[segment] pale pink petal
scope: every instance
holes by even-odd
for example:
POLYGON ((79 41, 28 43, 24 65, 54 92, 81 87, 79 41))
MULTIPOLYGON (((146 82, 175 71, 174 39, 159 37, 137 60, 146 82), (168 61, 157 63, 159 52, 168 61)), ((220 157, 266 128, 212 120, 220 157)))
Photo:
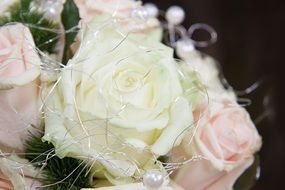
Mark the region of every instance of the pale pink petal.
POLYGON ((243 161, 241 165, 232 170, 228 172, 224 171, 220 171, 214 168, 209 161, 205 160, 192 162, 186 165, 179 169, 174 177, 174 181, 181 186, 186 190, 231 190, 234 184, 237 179, 253 162, 253 158, 250 158, 243 161))
POLYGON ((38 127, 39 125, 40 113, 38 99, 39 88, 37 83, 35 82, 25 86, 19 87, 14 88, 9 90, 0 90, 0 144, 0 149, 2 149, 1 146, 10 147, 10 151, 15 150, 20 151, 24 151, 24 144, 28 137, 29 131, 33 132, 36 130, 30 125, 32 124, 38 127))

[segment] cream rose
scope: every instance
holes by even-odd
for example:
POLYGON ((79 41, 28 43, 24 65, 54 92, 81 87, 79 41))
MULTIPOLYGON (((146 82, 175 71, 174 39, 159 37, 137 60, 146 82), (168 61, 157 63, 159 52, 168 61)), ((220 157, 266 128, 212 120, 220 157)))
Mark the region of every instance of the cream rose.
POLYGON ((23 151, 24 147, 24 143, 28 135, 28 130, 33 131, 31 124, 38 126, 40 117, 39 105, 38 103, 39 81, 37 80, 40 73, 40 68, 41 61, 35 49, 35 44, 28 28, 20 24, 8 25, 0 28, 0 103, 0 149, 3 151, 13 151, 11 150, 23 151))
POLYGON ((186 62, 188 66, 194 69, 200 76, 201 81, 204 86, 209 90, 214 91, 220 91, 220 92, 224 91, 224 88, 221 82, 220 77, 220 71, 218 67, 218 64, 216 60, 210 56, 201 53, 200 51, 196 50, 194 46, 191 41, 187 40, 182 40, 177 42, 176 52, 179 57, 180 58, 185 62, 186 62))
POLYGON ((181 82, 185 79, 179 76, 179 66, 174 62, 172 49, 156 41, 150 40, 146 36, 138 34, 129 34, 121 27, 114 23, 94 21, 88 25, 81 46, 74 57, 63 70, 57 84, 47 89, 49 95, 47 99, 45 113, 46 111, 45 122, 46 126, 44 139, 55 144, 57 154, 62 157, 67 156, 96 159, 112 176, 125 177, 133 176, 143 168, 146 162, 150 162, 160 155, 165 155, 175 146, 179 145, 186 131, 192 126, 192 105, 195 98, 184 93, 189 88, 194 89, 197 82, 195 77, 189 74, 186 82, 181 82))
POLYGON ((202 156, 204 160, 191 163, 178 170, 174 180, 182 186, 197 189, 207 189, 211 190, 216 189, 231 189, 235 181, 242 173, 246 169, 252 164, 253 159, 253 155, 261 146, 261 139, 257 131, 246 110, 237 104, 233 96, 229 96, 228 93, 220 94, 219 93, 220 99, 216 96, 214 100, 211 92, 209 104, 199 108, 194 112, 194 117, 197 124, 195 133, 191 132, 184 140, 181 147, 172 156, 174 159, 178 155, 188 158, 198 155, 202 156), (199 175, 199 180, 190 180, 192 177, 199 175), (194 133, 194 137, 191 142, 191 138, 194 133))
POLYGON ((0 158, 0 189, 5 190, 34 190, 41 186, 40 182, 38 181, 39 179, 39 171, 36 171, 33 166, 30 165, 27 160, 22 159, 17 157, 13 155, 6 158, 7 157, 0 158))

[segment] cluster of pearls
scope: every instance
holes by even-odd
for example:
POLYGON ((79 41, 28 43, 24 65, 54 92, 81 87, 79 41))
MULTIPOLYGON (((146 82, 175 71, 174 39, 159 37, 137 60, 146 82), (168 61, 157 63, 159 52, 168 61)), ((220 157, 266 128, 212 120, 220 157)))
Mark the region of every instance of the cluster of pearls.
MULTIPOLYGON (((205 47, 212 44, 216 42, 217 38, 217 34, 214 29, 210 26, 206 24, 199 23, 191 25, 191 26, 188 30, 184 27, 180 25, 184 22, 185 17, 185 13, 183 9, 180 7, 175 5, 168 8, 165 14, 165 18, 167 22, 166 29, 168 30, 169 34, 169 42, 168 44, 174 48, 176 48, 177 55, 181 58, 185 58, 189 55, 195 51, 195 47, 205 47), (201 41, 197 41, 193 40, 193 33, 199 30, 204 30, 210 34, 210 38, 209 40, 201 41), (178 38, 177 40, 177 36, 179 36, 178 38)), ((153 9, 151 6, 150 10, 153 9)))
POLYGON ((144 19, 151 18, 152 18, 158 17, 159 13, 159 10, 155 4, 151 3, 147 3, 142 7, 138 8, 134 10, 133 9, 132 16, 132 17, 136 18, 136 17, 144 19))
MULTIPOLYGON (((217 38, 217 35, 213 28, 208 25, 204 24, 194 24, 187 30, 183 27, 181 25, 185 19, 185 11, 180 7, 175 5, 168 8, 163 16, 166 18, 167 23, 165 28, 169 31, 169 42, 168 44, 175 48, 177 53, 179 57, 183 58, 185 57, 195 50, 195 46, 200 47, 205 47, 216 42, 217 38), (196 41, 192 39, 193 33, 198 30, 203 30, 207 31, 210 35, 210 39, 206 41, 196 41), (177 35, 181 37, 177 41, 176 37, 177 35), (179 35, 176 31, 180 31, 179 35)), ((59 13, 60 13, 62 8, 62 4, 61 0, 35 0, 35 4, 34 7, 42 10, 46 14, 44 14, 46 18, 54 20, 58 20, 60 17, 59 13)), ((161 12, 155 4, 151 3, 145 3, 143 7, 133 10, 132 15, 133 18, 136 18, 139 27, 139 21, 143 21, 141 28, 145 27, 144 26, 144 22, 148 19, 157 17, 161 15, 161 12)))

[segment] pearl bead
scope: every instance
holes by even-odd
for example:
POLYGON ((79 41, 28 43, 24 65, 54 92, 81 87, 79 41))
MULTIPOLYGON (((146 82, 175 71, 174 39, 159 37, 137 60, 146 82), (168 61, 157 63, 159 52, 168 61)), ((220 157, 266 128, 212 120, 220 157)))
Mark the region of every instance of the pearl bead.
POLYGON ((195 51, 195 48, 192 41, 189 39, 182 39, 178 41, 177 40, 176 47, 176 51, 177 55, 181 58, 185 58, 189 56, 189 54, 190 54, 195 51))
POLYGON ((44 17, 48 19, 55 20, 58 18, 59 18, 62 7, 62 4, 57 0, 35 0, 34 8, 36 8, 44 12, 44 17))
POLYGON ((143 184, 148 188, 152 189, 156 189, 160 188, 163 184, 164 180, 164 176, 163 175, 160 171, 156 170, 150 170, 146 172, 143 176, 143 184))
POLYGON ((148 3, 144 4, 144 7, 147 12, 149 17, 157 17, 159 13, 159 11, 156 5, 152 3, 148 3))
POLYGON ((177 6, 172 6, 168 8, 166 12, 166 19, 170 24, 177 25, 181 24, 184 20, 185 16, 185 12, 184 11, 181 7, 177 6))
POLYGON ((148 13, 147 10, 143 7, 139 8, 138 8, 132 11, 132 17, 135 18, 145 19, 148 17, 148 13))

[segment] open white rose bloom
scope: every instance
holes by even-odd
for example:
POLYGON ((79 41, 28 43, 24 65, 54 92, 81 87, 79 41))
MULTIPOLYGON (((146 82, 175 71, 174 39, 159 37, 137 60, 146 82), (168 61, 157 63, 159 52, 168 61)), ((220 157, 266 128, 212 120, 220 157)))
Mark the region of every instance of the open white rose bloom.
POLYGON ((172 7, 166 13, 166 23, 160 23, 157 17, 160 13, 156 6, 150 4, 143 6, 142 2, 129 0, 48 0, 17 0, 1 2, 3 13, 0 17, 0 111, 0 189, 59 189, 86 190, 90 189, 109 190, 233 190, 236 180, 254 163, 254 156, 261 146, 261 139, 247 111, 237 103, 238 99, 233 89, 224 85, 219 77, 221 73, 214 58, 203 54, 195 48, 195 42, 185 34, 180 37, 176 31, 183 31, 180 26, 185 16, 183 10, 178 7, 172 7), (171 40, 162 42, 163 30, 167 30, 165 38, 171 40))
POLYGON ((165 155, 174 147, 179 145, 185 134, 193 126, 193 118, 192 113, 198 99, 199 94, 204 95, 203 89, 199 88, 199 82, 194 71, 190 69, 182 71, 182 66, 175 62, 172 49, 157 41, 149 40, 147 35, 129 33, 110 19, 109 14, 95 19, 87 25, 81 44, 77 52, 62 71, 55 87, 53 83, 45 92, 49 93, 45 106, 45 135, 43 139, 54 144, 56 153, 59 157, 69 156, 82 159, 89 163, 94 165, 94 176, 107 178, 114 183, 120 183, 125 180, 132 181, 135 177, 140 177, 147 167, 164 169, 156 162, 156 158, 165 155))

